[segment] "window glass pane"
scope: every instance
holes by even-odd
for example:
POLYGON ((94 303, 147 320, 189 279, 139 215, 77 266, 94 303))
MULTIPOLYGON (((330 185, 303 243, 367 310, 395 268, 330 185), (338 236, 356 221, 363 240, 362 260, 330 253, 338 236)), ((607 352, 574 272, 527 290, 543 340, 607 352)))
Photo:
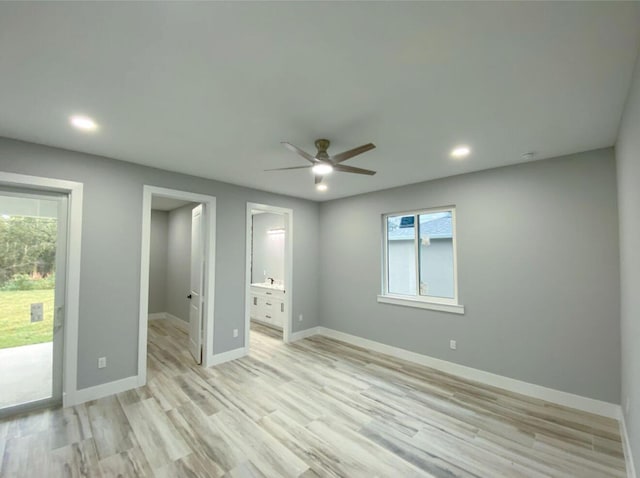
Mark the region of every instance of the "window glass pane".
POLYGON ((388 292, 392 294, 411 295, 416 295, 415 229, 415 216, 411 215, 404 216, 391 216, 387 218, 387 237, 388 283, 388 292))
POLYGON ((454 274, 453 251, 453 238, 452 215, 451 211, 424 214, 419 215, 420 234, 420 295, 447 298, 454 298, 454 274))

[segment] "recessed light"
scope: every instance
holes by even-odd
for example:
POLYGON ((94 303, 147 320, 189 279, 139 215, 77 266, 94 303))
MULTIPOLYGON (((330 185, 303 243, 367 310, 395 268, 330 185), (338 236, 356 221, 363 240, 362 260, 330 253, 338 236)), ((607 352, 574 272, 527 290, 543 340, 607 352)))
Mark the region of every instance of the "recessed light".
POLYGON ((86 116, 77 115, 73 115, 70 119, 71 124, 78 129, 85 131, 95 131, 98 126, 96 122, 91 118, 86 116))
POLYGON ((462 145, 458 146, 456 146, 450 153, 451 157, 458 159, 461 159, 466 157, 470 154, 471 150, 468 146, 462 145))
POLYGON ((328 188, 326 184, 321 183, 316 185, 316 189, 321 192, 323 192, 327 191, 328 188))
POLYGON ((333 171, 333 167, 331 164, 325 163, 318 163, 312 167, 312 171, 314 174, 321 175, 325 175, 330 173, 333 171))

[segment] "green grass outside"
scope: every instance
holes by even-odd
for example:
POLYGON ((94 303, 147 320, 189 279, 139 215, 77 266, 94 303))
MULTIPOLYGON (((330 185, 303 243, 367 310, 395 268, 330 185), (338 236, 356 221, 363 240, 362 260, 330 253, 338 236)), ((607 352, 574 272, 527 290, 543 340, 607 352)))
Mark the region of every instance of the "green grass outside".
POLYGON ((47 290, 9 291, 0 291, 0 349, 19 346, 48 342, 52 341, 54 300, 54 289, 47 290), (44 317, 42 322, 30 323, 30 304, 42 302, 44 307, 44 317))

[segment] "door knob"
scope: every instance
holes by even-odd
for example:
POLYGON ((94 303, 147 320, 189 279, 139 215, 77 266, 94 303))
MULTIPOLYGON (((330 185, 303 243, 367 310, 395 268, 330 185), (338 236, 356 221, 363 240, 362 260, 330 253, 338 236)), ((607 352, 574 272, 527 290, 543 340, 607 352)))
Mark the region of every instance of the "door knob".
POLYGON ((192 297, 192 294, 190 294, 186 297, 189 299, 193 298, 192 297))

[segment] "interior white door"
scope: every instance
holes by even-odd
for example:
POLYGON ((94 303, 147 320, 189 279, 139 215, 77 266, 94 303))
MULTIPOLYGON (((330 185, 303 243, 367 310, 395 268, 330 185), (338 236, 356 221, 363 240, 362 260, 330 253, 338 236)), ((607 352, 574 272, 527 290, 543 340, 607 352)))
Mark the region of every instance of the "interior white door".
POLYGON ((190 297, 189 334, 189 351, 199 365, 202 361, 202 312, 204 309, 203 287, 204 277, 204 248, 203 205, 201 204, 192 209, 191 261, 190 297))

